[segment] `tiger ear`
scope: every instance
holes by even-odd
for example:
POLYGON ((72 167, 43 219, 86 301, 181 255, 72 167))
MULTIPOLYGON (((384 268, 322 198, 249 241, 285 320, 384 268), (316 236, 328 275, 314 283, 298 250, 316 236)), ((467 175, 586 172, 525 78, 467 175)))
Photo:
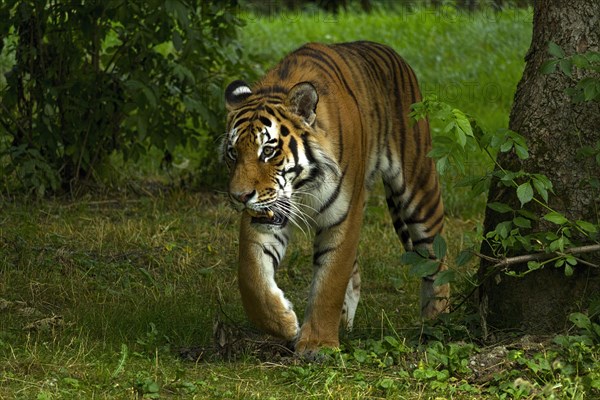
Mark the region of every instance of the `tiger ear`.
POLYGON ((313 125, 316 118, 316 108, 319 98, 315 88, 310 82, 302 82, 295 85, 290 91, 286 103, 290 110, 303 118, 308 125, 313 125))
POLYGON ((227 87, 225 91, 225 96, 226 106, 228 110, 232 110, 241 104, 246 98, 252 94, 252 91, 247 83, 241 80, 237 80, 230 83, 227 87))

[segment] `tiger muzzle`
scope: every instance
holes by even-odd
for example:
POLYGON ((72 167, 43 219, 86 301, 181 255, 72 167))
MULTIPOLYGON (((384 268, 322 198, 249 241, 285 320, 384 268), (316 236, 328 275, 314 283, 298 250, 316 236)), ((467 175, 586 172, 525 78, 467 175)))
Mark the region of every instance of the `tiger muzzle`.
POLYGON ((288 218, 275 212, 271 210, 267 210, 264 212, 259 212, 250 209, 246 209, 246 211, 252 218, 251 222, 257 224, 269 225, 280 226, 284 226, 288 223, 288 218))

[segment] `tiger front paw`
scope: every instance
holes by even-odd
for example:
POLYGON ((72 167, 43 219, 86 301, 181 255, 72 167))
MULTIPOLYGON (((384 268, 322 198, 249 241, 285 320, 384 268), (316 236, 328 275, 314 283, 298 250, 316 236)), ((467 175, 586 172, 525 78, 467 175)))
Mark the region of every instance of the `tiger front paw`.
POLYGON ((328 353, 322 351, 325 349, 331 349, 339 347, 339 341, 332 342, 310 341, 297 341, 295 348, 295 354, 299 359, 310 362, 317 362, 322 361, 326 358, 328 353))
POLYGON ((339 347, 338 331, 330 332, 327 334, 311 328, 307 323, 302 328, 298 339, 295 346, 295 354, 301 358, 310 361, 314 361, 319 359, 321 350, 325 348, 335 348, 339 347))
POLYGON ((264 318, 259 318, 255 315, 251 315, 251 321, 265 332, 273 336, 292 342, 298 337, 299 327, 296 315, 292 310, 288 310, 278 313, 273 313, 268 315, 259 315, 264 318))

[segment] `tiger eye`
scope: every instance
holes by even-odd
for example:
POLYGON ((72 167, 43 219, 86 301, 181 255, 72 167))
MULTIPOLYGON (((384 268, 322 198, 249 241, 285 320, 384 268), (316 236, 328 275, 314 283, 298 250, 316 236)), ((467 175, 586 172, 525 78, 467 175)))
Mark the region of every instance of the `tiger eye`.
POLYGON ((235 161, 237 157, 237 150, 232 146, 231 145, 228 149, 228 154, 230 158, 231 159, 235 161))

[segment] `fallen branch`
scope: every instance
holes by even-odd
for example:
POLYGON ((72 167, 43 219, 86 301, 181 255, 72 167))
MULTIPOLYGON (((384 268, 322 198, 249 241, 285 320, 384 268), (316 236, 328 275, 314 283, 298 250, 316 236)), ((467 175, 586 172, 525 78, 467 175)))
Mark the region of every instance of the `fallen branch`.
MULTIPOLYGON (((523 263, 531 261, 541 261, 569 254, 573 255, 600 251, 600 244, 593 245, 590 245, 575 247, 567 249, 563 252, 541 253, 530 254, 505 258, 497 258, 482 254, 477 252, 473 252, 474 255, 484 260, 495 263, 495 264, 489 267, 486 275, 463 299, 454 309, 457 309, 461 307, 489 277, 493 276, 494 272, 509 267, 509 266, 523 263)), ((600 268, 600 266, 577 258, 578 262, 594 268, 600 268)))
MULTIPOLYGON (((495 258, 476 252, 473 253, 478 257, 490 262, 496 262, 488 269, 495 270, 508 267, 512 265, 520 264, 532 261, 543 261, 545 260, 563 256, 569 254, 573 255, 600 251, 600 244, 593 245, 589 245, 570 248, 563 251, 565 252, 540 253, 530 254, 505 258, 495 258)), ((583 263, 594 268, 600 268, 600 266, 587 262, 583 263)))

